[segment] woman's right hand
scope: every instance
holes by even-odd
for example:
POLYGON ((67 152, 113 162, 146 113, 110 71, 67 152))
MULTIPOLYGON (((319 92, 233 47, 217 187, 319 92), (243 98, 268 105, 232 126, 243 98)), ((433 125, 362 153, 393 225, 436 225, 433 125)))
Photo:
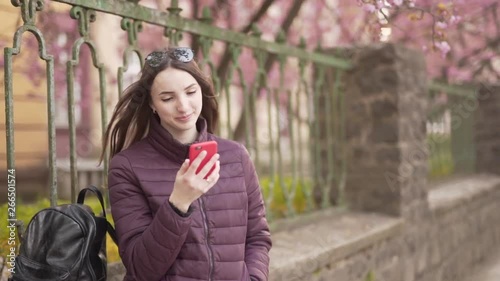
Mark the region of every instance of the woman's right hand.
POLYGON ((206 151, 202 151, 193 161, 190 166, 189 159, 186 159, 177 173, 172 192, 169 201, 177 208, 184 213, 188 211, 190 205, 201 196, 213 187, 219 178, 220 165, 218 153, 214 155, 200 171, 197 175, 196 171, 207 153, 206 151), (208 176, 206 180, 204 178, 215 164, 215 168, 212 173, 208 176))

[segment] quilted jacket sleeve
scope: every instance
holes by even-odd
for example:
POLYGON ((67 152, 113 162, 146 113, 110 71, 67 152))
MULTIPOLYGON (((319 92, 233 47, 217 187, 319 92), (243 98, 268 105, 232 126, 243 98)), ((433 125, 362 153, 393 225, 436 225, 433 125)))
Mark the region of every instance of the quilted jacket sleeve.
POLYGON ((269 265, 269 251, 272 245, 268 224, 265 215, 265 207, 257 175, 252 161, 246 149, 242 145, 242 156, 248 200, 248 221, 246 238, 245 257, 245 261, 252 280, 264 281, 268 281, 269 265))
POLYGON ((135 177, 129 161, 124 155, 117 155, 111 160, 108 177, 111 209, 119 242, 119 250, 122 261, 127 270, 127 276, 139 281, 149 281, 160 280, 166 273, 176 258, 186 238, 191 222, 191 217, 182 217, 177 214, 167 200, 158 210, 154 218, 151 212, 146 198, 135 177))

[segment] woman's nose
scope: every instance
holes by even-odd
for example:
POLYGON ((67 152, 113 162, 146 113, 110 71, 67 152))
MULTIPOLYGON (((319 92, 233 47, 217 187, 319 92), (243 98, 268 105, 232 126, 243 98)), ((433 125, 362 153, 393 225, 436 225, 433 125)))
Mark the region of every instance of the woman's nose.
POLYGON ((177 109, 179 112, 183 112, 187 109, 188 103, 187 99, 182 97, 183 98, 178 98, 177 109))

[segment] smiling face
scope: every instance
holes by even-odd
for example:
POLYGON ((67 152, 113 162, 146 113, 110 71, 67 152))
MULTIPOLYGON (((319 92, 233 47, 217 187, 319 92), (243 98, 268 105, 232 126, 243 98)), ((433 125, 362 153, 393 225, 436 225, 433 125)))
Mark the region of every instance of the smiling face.
POLYGON ((189 143, 194 141, 198 134, 196 127, 196 122, 202 110, 202 95, 200 86, 193 76, 185 71, 170 67, 160 72, 155 78, 151 90, 151 108, 156 111, 161 121, 162 126, 171 133, 175 139, 182 143, 189 143))

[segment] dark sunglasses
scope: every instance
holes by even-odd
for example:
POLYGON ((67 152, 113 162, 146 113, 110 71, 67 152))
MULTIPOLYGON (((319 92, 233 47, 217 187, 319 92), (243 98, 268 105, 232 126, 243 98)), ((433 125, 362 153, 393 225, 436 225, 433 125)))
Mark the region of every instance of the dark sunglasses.
POLYGON ((169 51, 155 51, 149 54, 145 59, 146 62, 150 67, 155 68, 157 67, 169 57, 169 53, 178 61, 186 63, 192 61, 194 57, 194 53, 192 49, 185 47, 179 47, 169 51))

